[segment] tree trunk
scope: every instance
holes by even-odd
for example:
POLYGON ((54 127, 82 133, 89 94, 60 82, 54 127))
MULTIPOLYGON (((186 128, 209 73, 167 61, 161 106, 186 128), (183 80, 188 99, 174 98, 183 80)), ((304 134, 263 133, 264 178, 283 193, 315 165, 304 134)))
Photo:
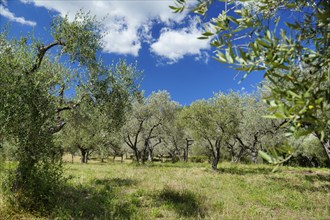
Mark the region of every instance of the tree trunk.
POLYGON ((81 148, 80 147, 81 155, 81 163, 87 163, 88 161, 88 150, 81 148))
POLYGON ((149 144, 148 149, 148 161, 151 162, 153 161, 153 150, 149 144))
POLYGON ((136 163, 139 164, 139 153, 137 149, 135 147, 134 152, 134 154, 136 159, 136 163))
POLYGON ((235 160, 235 163, 241 162, 240 161, 244 153, 245 149, 242 147, 239 152, 235 160))
POLYGON ((220 158, 220 148, 217 148, 214 153, 214 157, 212 163, 212 168, 213 170, 217 170, 218 169, 217 166, 219 162, 220 158))
POLYGON ((71 154, 71 162, 73 165, 74 161, 74 154, 71 154))
POLYGON ((257 160, 258 152, 255 150, 253 150, 252 153, 252 160, 254 164, 257 164, 257 160))
POLYGON ((193 140, 186 138, 186 146, 184 150, 184 161, 187 162, 188 162, 189 147, 191 144, 192 146, 193 140))
POLYGON ((173 152, 168 152, 169 155, 171 159, 172 163, 176 162, 175 161, 175 153, 173 152))
POLYGON ((234 163, 235 161, 235 155, 234 148, 235 147, 231 146, 229 148, 231 160, 231 163, 234 163))
POLYGON ((145 164, 145 160, 146 152, 145 150, 142 150, 141 155, 141 163, 144 164, 145 164))
POLYGON ((187 149, 184 149, 184 153, 183 158, 184 156, 184 162, 188 162, 188 153, 187 149))
POLYGON ((184 161, 187 162, 188 162, 189 147, 189 143, 187 141, 184 151, 184 161))
POLYGON ((325 140, 321 141, 321 143, 324 149, 327 156, 328 162, 328 166, 330 169, 330 140, 328 139, 323 139, 325 140))

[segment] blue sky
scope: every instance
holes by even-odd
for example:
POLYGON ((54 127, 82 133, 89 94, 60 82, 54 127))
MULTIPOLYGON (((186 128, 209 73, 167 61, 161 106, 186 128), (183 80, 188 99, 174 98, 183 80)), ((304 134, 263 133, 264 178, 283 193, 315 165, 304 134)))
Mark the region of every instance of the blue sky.
MULTIPOLYGON (((103 41, 104 46, 102 56, 106 64, 124 57, 129 62, 138 62, 138 68, 144 72, 141 88, 148 96, 152 91, 167 90, 171 95, 172 99, 186 106, 198 99, 211 97, 213 92, 235 90, 254 91, 257 83, 263 79, 262 73, 253 73, 239 85, 242 74, 237 76, 237 72, 225 64, 220 63, 212 59, 213 49, 209 46, 208 41, 198 40, 202 30, 195 16, 187 12, 176 14, 172 13, 168 6, 174 3, 170 0, 154 0, 90 1, 68 0, 56 1, 44 0, 40 1, 34 0, 0 0, 0 21, 1 27, 10 24, 10 37, 18 37, 22 34, 25 35, 29 32, 33 32, 36 37, 47 43, 52 41, 48 31, 52 18, 58 15, 63 16, 67 14, 72 17, 78 9, 82 9, 96 15, 98 19, 103 19, 104 29, 107 33, 103 41)), ((216 13, 220 11, 223 3, 219 3, 211 13, 216 13)))

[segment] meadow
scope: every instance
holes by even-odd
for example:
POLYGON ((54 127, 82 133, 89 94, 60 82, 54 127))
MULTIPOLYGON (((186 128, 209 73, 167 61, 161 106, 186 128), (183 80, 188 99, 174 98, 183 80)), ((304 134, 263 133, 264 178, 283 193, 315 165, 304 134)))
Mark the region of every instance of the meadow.
POLYGON ((330 178, 329 169, 281 167, 277 173, 271 173, 273 166, 263 165, 248 165, 225 163, 219 164, 219 172, 212 171, 208 163, 157 163, 140 166, 130 163, 121 163, 117 162, 99 163, 94 162, 89 164, 69 163, 64 164, 64 175, 68 179, 59 198, 58 205, 46 213, 27 213, 23 211, 13 210, 0 203, 0 219, 330 219, 330 178))

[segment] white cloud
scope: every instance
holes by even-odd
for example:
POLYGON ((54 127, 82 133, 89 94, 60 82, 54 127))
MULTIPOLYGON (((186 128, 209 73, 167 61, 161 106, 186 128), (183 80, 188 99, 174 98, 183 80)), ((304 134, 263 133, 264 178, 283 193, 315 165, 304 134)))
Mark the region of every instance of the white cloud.
POLYGON ((23 17, 17 17, 11 12, 6 8, 3 6, 7 4, 7 1, 3 1, 3 4, 0 4, 0 15, 1 15, 7 18, 11 21, 19 23, 24 25, 35 26, 36 26, 36 22, 27 20, 23 17))
POLYGON ((207 63, 208 57, 207 52, 206 54, 204 50, 210 49, 209 41, 205 40, 201 40, 197 39, 204 32, 197 28, 197 21, 192 21, 190 26, 185 28, 179 29, 175 29, 163 28, 159 38, 156 42, 151 45, 151 51, 155 54, 161 57, 168 59, 169 63, 174 63, 181 59, 187 55, 197 55, 196 60, 203 60, 207 63))
POLYGON ((103 30, 109 34, 104 38, 104 51, 112 53, 127 54, 137 56, 140 49, 142 41, 150 40, 152 24, 156 21, 168 24, 175 22, 179 22, 184 19, 186 15, 185 13, 179 14, 172 13, 168 6, 174 2, 171 0, 161 0, 155 1, 147 0, 143 1, 139 0, 121 1, 53 1, 31 0, 20 0, 24 3, 31 3, 38 7, 42 7, 59 12, 61 16, 69 14, 69 18, 73 18, 75 12, 81 9, 89 11, 99 19, 103 19, 105 30, 103 30))
MULTIPOLYGON (((55 1, 33 0, 21 0, 24 4, 31 3, 38 7, 43 7, 58 12, 61 16, 68 15, 72 19, 77 11, 81 9, 88 11, 92 14, 97 16, 98 20, 103 20, 104 31, 108 34, 103 38, 104 52, 138 56, 140 50, 143 42, 151 44, 151 51, 155 54, 169 59, 175 62, 187 54, 201 56, 201 49, 208 49, 207 42, 195 39, 202 33, 196 27, 195 23, 188 28, 178 30, 162 29, 159 40, 152 39, 151 31, 154 24, 161 24, 168 27, 182 23, 187 17, 187 12, 179 13, 173 13, 168 6, 174 3, 172 0, 133 0, 109 1, 55 1)), ((192 5, 194 1, 190 1, 192 5)))

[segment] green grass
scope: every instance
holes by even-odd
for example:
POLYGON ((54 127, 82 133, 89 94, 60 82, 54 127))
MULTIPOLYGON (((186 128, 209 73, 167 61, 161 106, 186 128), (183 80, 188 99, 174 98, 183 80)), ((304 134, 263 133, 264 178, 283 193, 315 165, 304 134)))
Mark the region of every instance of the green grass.
POLYGON ((65 164, 65 176, 69 178, 61 196, 61 201, 48 215, 41 213, 37 214, 13 211, 1 204, 0 219, 20 219, 24 218, 31 219, 39 218, 54 219, 169 219, 308 219, 330 219, 330 178, 329 169, 310 169, 281 167, 279 173, 271 173, 272 167, 265 165, 235 165, 228 163, 220 164, 220 173, 211 171, 208 164, 179 163, 173 164, 169 163, 140 166, 116 163, 104 164, 97 163, 84 165, 76 163, 77 164, 65 164))

